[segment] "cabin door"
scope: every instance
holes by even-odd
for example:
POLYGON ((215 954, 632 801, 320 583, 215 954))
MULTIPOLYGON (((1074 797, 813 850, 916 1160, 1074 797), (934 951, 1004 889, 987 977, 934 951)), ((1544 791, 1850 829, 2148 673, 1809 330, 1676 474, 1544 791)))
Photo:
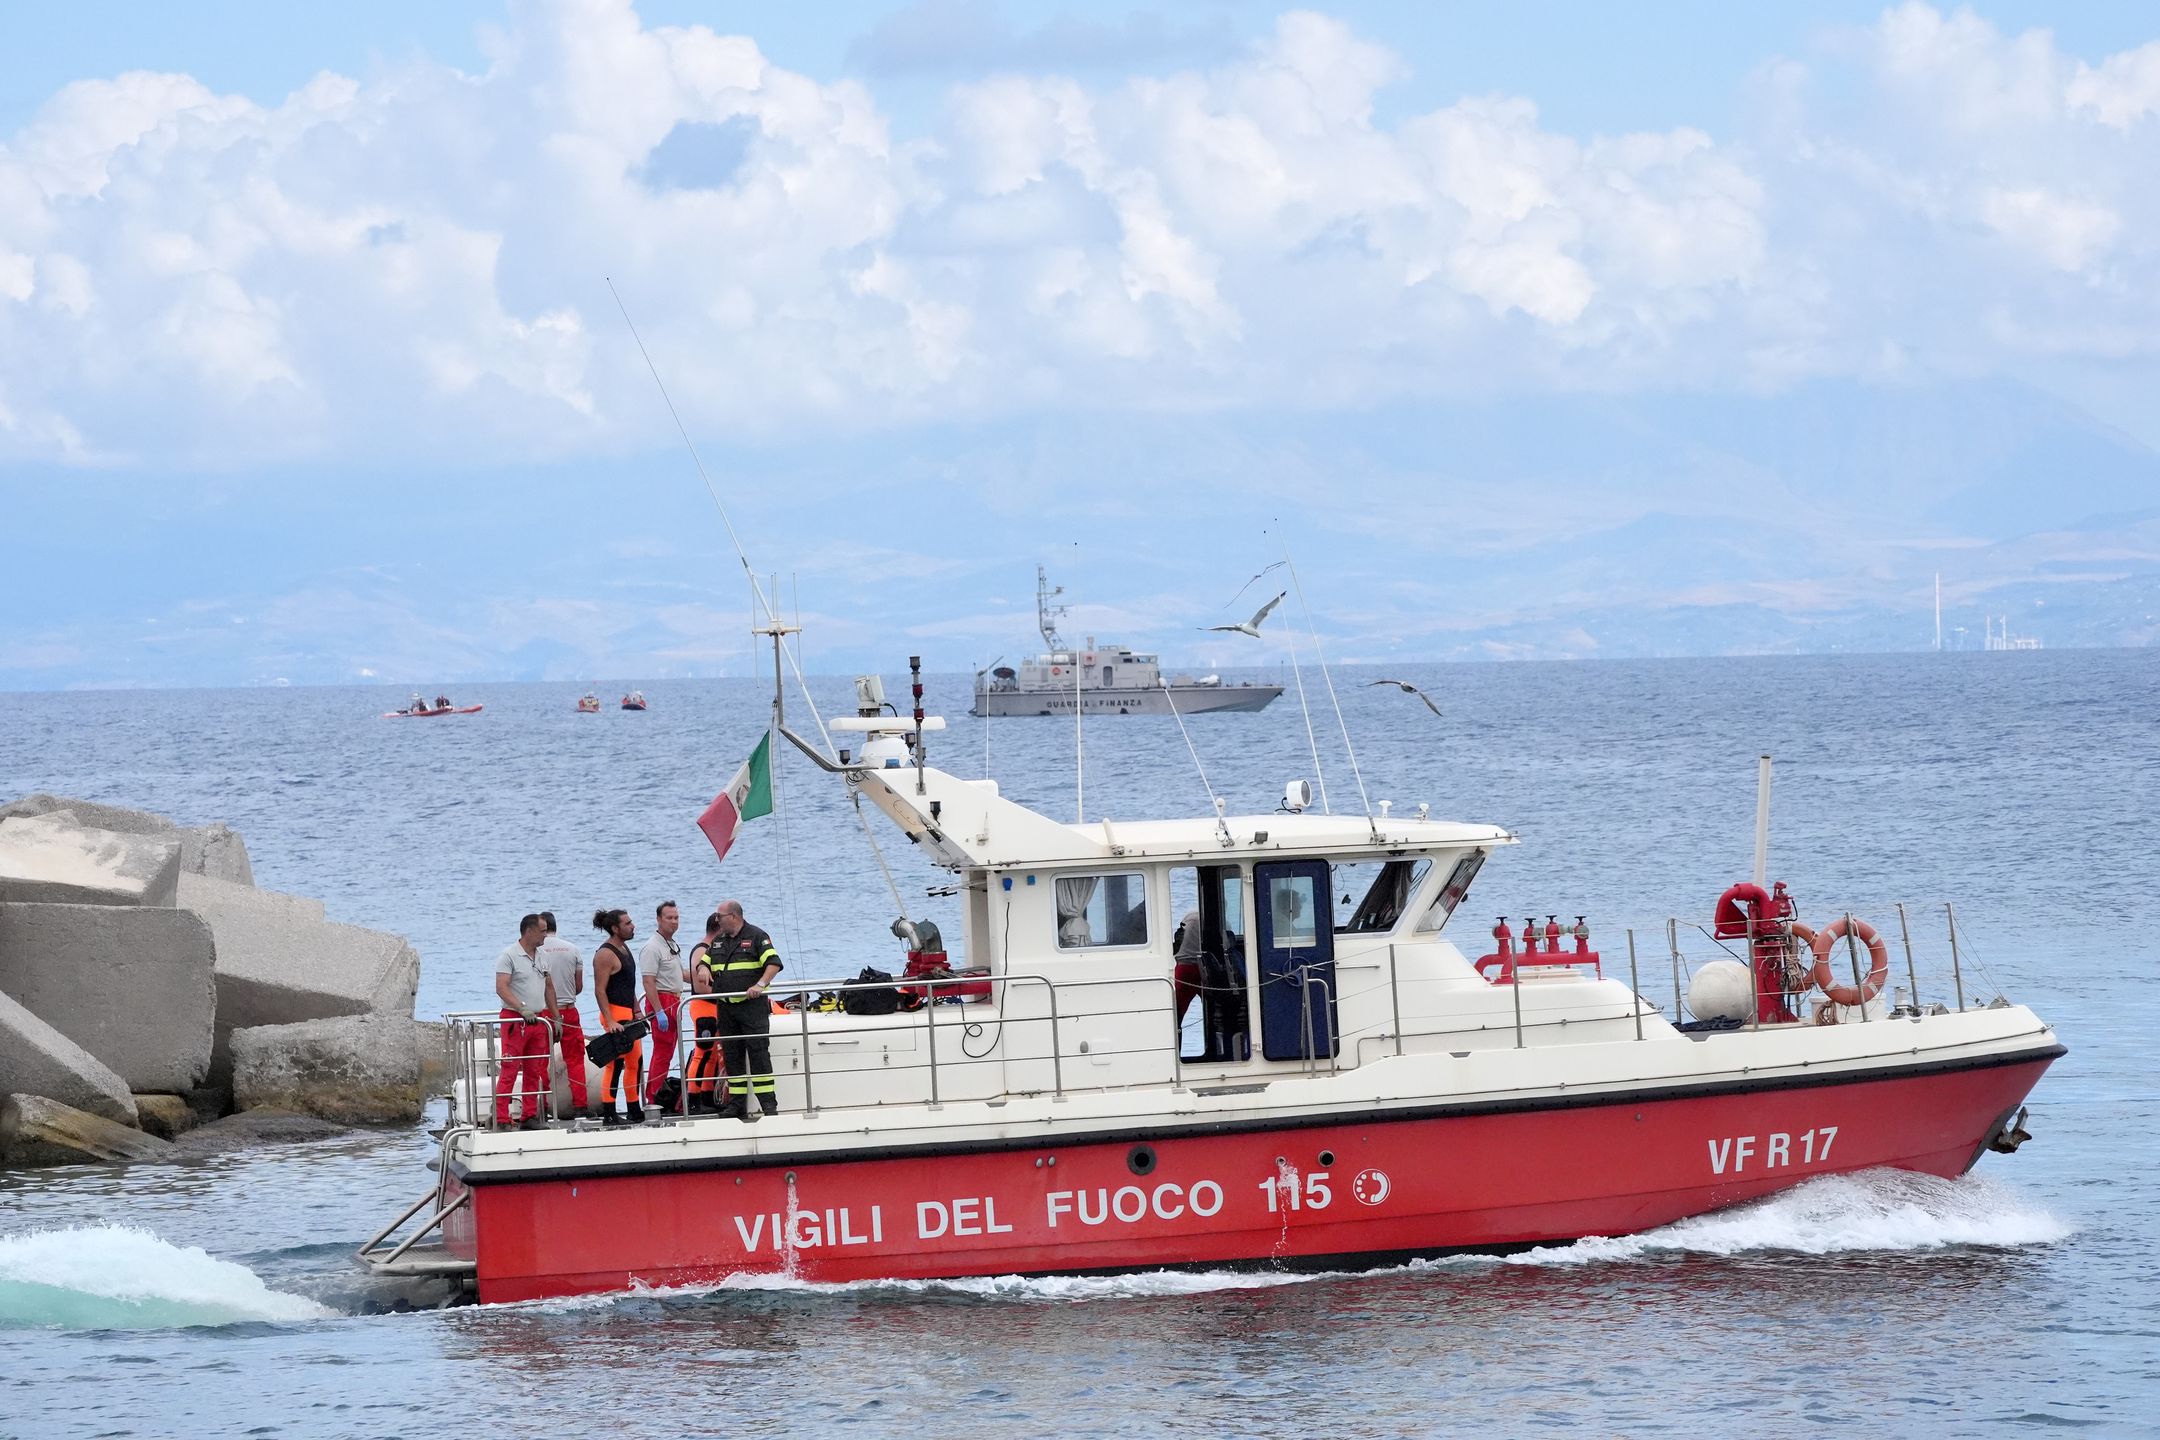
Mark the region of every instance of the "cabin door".
POLYGON ((1325 861, 1301 860, 1254 866, 1263 1057, 1270 1060, 1307 1060, 1333 1057, 1337 1052, 1336 992, 1329 869, 1325 861))

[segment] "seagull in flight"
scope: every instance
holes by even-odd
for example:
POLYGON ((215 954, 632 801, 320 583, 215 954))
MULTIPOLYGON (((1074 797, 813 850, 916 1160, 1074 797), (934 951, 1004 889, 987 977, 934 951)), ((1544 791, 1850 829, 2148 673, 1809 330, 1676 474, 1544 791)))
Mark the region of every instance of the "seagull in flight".
POLYGON ((1279 605, 1286 595, 1286 591, 1280 593, 1261 607, 1248 621, 1238 624, 1203 627, 1206 631, 1241 634, 1254 638, 1259 638, 1259 628, 1271 612, 1279 605))
POLYGON ((1368 682, 1368 687, 1373 686, 1390 685, 1395 686, 1405 693, 1417 696, 1435 716, 1441 716, 1442 712, 1429 696, 1418 687, 1409 682, 1396 679, 1380 679, 1368 682))

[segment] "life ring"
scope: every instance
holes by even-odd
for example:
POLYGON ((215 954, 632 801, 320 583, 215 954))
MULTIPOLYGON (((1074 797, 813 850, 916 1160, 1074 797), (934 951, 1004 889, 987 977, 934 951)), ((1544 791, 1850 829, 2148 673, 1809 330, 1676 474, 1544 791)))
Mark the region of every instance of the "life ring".
POLYGON ((1864 920, 1840 917, 1813 937, 1812 948, 1815 957, 1812 974, 1815 985, 1833 1002, 1846 1006, 1859 1006, 1879 995, 1887 981, 1889 966, 1887 947, 1873 926, 1864 920), (1835 943, 1847 935, 1848 921, 1851 934, 1867 948, 1871 960, 1865 979, 1857 990, 1853 985, 1836 983, 1831 957, 1835 943))

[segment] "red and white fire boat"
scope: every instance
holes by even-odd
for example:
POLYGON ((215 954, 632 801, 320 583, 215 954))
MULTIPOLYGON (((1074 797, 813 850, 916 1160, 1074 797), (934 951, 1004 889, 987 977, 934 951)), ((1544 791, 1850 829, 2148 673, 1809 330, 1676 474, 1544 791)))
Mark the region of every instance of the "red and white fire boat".
POLYGON ((1310 814, 1295 783, 1285 813, 1063 824, 924 762, 921 710, 839 721, 862 742, 845 760, 787 736, 955 875, 964 950, 954 980, 911 987, 930 1002, 884 1015, 802 1007, 772 1018, 780 1113, 759 1123, 682 1114, 626 1128, 493 1126, 491 1020, 456 1022, 456 1087, 436 1185, 363 1254, 382 1271, 454 1275, 488 1301, 715 1282, 743 1272, 780 1272, 814 1281, 1246 1266, 1335 1267, 1633 1232, 1752 1199, 1828 1173, 1888 1166, 1952 1177, 2024 1139, 2022 1102, 2065 1047, 2024 1005, 1926 1004, 1888 982, 1888 949, 1862 926, 1805 927, 1788 896, 1743 884, 1721 899, 1713 930, 1734 956, 1696 968, 1686 1027, 1641 996, 1578 926, 1500 923, 1490 954, 1466 956, 1449 929, 1487 858, 1516 839, 1502 828, 1425 818, 1310 814))

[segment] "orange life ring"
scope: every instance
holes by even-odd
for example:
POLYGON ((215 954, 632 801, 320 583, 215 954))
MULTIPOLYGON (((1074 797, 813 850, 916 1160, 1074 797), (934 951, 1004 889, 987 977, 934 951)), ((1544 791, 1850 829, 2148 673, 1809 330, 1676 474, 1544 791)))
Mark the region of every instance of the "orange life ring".
POLYGON ((1840 1005, 1859 1006, 1879 995, 1883 989, 1889 972, 1888 948, 1873 926, 1864 920, 1850 918, 1850 931, 1868 950, 1870 962, 1866 976, 1858 990, 1853 985, 1836 983, 1831 957, 1835 943, 1847 934, 1848 917, 1840 917, 1812 938, 1812 948, 1815 959, 1812 974, 1815 985, 1832 1001, 1840 1005))

